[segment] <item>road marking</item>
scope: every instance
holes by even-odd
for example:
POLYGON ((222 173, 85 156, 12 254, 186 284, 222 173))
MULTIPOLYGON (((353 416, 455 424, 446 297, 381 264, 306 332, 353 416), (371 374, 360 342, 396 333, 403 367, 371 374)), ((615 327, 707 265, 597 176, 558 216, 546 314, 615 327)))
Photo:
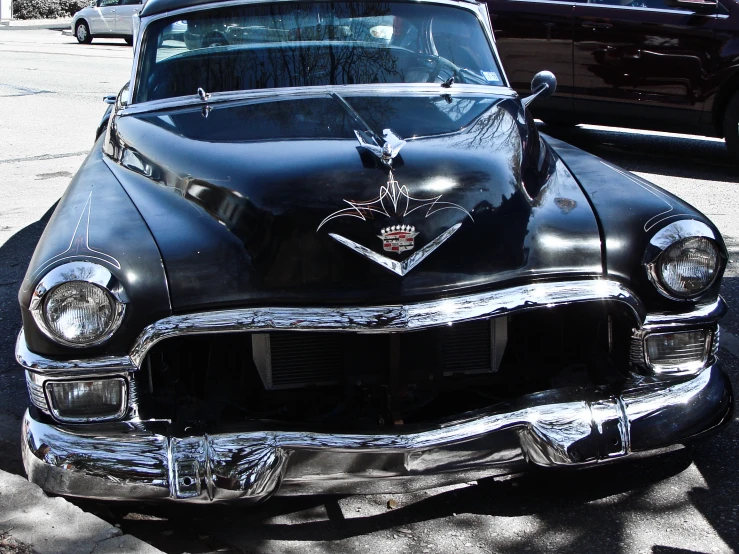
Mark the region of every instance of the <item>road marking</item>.
POLYGON ((47 160, 56 159, 79 156, 88 154, 89 151, 82 151, 80 152, 69 153, 63 154, 47 154, 29 157, 0 160, 0 164, 9 163, 47 160))
POLYGON ((720 349, 724 349, 738 359, 739 359, 739 338, 725 330, 723 327, 720 332, 720 349))

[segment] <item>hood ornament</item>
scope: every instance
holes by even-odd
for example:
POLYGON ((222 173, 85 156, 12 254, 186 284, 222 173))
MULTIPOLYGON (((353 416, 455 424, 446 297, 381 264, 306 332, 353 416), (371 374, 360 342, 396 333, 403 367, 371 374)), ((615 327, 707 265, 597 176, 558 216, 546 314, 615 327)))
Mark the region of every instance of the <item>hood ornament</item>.
POLYGON ((355 135, 361 146, 375 155, 386 166, 391 167, 393 159, 397 156, 400 150, 406 143, 406 141, 397 136, 391 129, 385 129, 383 132, 384 145, 381 147, 377 145, 374 136, 366 131, 355 130, 355 135))

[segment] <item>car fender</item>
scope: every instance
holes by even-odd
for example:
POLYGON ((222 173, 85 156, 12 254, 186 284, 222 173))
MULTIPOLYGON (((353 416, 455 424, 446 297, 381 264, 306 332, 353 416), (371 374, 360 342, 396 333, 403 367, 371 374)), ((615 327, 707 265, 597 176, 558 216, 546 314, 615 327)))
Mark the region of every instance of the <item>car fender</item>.
POLYGON ((102 266, 114 276, 122 286, 127 300, 122 325, 111 338, 100 346, 85 348, 85 355, 126 353, 140 331, 149 324, 171 314, 168 288, 163 264, 157 245, 135 206, 103 160, 102 141, 100 137, 63 195, 37 246, 18 295, 22 314, 26 343, 31 351, 44 355, 60 355, 78 353, 79 349, 60 345, 49 338, 38 328, 28 308, 36 287, 44 276, 56 267, 79 261, 95 263, 102 266))

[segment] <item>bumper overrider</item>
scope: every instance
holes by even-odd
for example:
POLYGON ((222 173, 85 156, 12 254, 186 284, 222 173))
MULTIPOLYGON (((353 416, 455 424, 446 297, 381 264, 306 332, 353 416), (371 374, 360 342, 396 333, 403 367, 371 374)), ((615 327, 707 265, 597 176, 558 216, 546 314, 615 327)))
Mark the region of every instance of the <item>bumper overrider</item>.
MULTIPOLYGON (((237 428, 174 431, 168 421, 139 419, 132 390, 128 414, 122 420, 96 423, 50 423, 51 418, 34 407, 25 414, 22 429, 22 454, 29 479, 49 492, 74 496, 113 499, 179 499, 193 501, 262 500, 276 493, 309 494, 321 492, 352 493, 400 492, 520 471, 530 464, 543 467, 584 466, 662 450, 714 430, 730 420, 733 404, 731 385, 713 355, 703 368, 684 375, 635 374, 620 385, 554 389, 522 397, 447 421, 401 428, 402 432, 366 434, 322 433, 255 421, 242 424, 237 428)), ((17 358, 31 376, 29 383, 35 405, 33 383, 43 383, 44 379, 69 379, 70 373, 102 375, 106 359, 111 367, 107 375, 124 375, 128 365, 142 360, 146 350, 174 329, 183 333, 183 323, 170 321, 156 329, 147 329, 127 360, 116 358, 56 362, 36 356, 26 350, 23 334, 18 339, 17 358)), ((590 281, 598 285, 589 301, 617 301, 631 306, 640 324, 638 334, 714 325, 726 309, 723 301, 679 315, 645 314, 638 300, 621 285, 590 281)), ((521 302, 491 294, 461 299, 457 309, 445 309, 450 318, 465 318, 466 305, 477 318, 545 305, 581 301, 583 290, 572 290, 572 298, 556 287, 543 294, 540 286, 536 303, 524 290, 516 292, 521 302)), ((388 319, 388 326, 413 326, 413 310, 403 306, 404 316, 388 319)), ((188 316, 189 333, 207 332, 188 316)), ((228 321, 225 311, 207 321, 228 321)), ((255 318, 250 326, 242 321, 244 331, 253 330, 255 318)))

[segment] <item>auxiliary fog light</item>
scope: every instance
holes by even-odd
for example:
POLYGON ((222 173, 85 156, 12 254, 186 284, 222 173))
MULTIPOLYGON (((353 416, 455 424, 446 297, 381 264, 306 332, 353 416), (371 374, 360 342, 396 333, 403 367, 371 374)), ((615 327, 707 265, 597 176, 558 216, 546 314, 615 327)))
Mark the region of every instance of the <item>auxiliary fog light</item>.
POLYGON ((710 355, 712 333, 706 329, 700 330, 652 334, 646 336, 646 347, 647 361, 654 372, 662 374, 675 374, 694 373, 704 368, 710 355))
POLYGON ((123 378, 76 381, 47 381, 46 386, 46 391, 52 416, 61 421, 73 421, 78 422, 116 419, 125 415, 127 404, 127 385, 123 378))

